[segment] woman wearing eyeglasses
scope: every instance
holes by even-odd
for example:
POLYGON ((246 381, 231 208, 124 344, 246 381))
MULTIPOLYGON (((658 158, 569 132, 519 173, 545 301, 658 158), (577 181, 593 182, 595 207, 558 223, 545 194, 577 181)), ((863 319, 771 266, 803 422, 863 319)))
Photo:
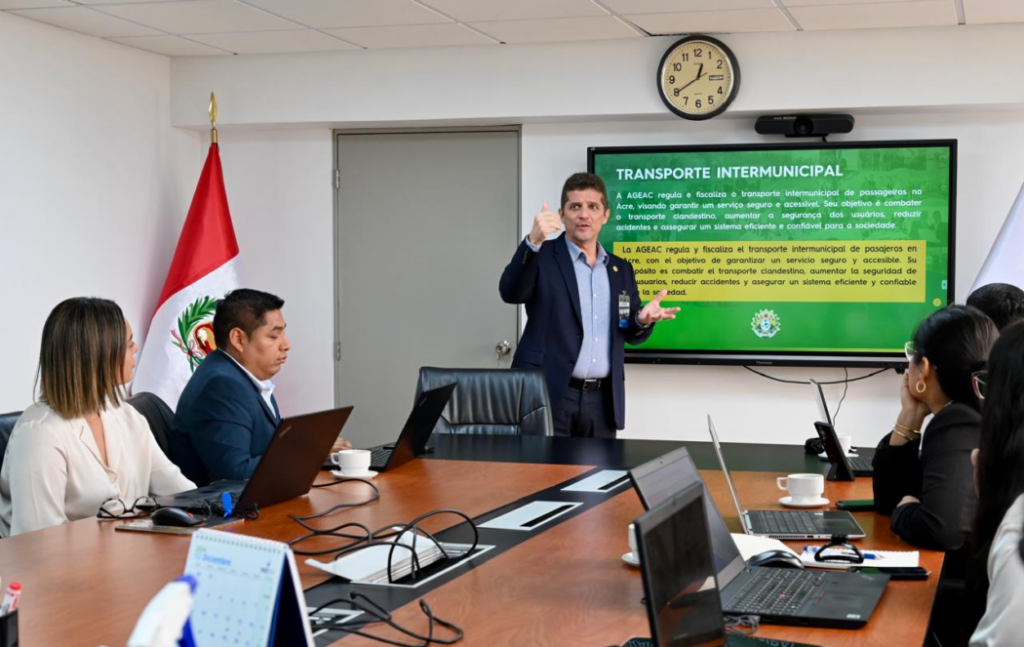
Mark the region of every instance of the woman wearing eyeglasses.
MULTIPOLYGON (((975 452, 976 480, 979 503, 972 546, 973 563, 968 578, 970 600, 985 601, 984 615, 970 640, 972 646, 1020 645, 1024 632, 1024 557, 1020 550, 1024 524, 1024 322, 1008 326, 992 350, 987 379, 980 383, 988 386, 981 391, 984 398, 980 448, 975 452)), ((974 612, 974 620, 982 615, 980 609, 974 612)))
POLYGON ((873 486, 876 511, 892 514, 891 529, 910 544, 934 550, 955 551, 967 541, 973 517, 971 451, 979 445, 981 417, 971 375, 985 368, 990 349, 999 335, 993 322, 979 310, 966 306, 949 306, 932 314, 920 324, 906 348, 909 364, 901 385, 901 410, 890 433, 879 442, 873 462, 874 470, 873 486), (934 416, 925 429, 925 420, 930 414, 934 416))
POLYGON ((95 515, 109 498, 130 503, 151 494, 163 496, 195 487, 159 449, 145 418, 124 401, 124 385, 132 378, 138 348, 120 308, 111 301, 94 298, 71 298, 59 304, 49 315, 43 330, 38 373, 39 400, 24 412, 13 429, 0 474, 0 536, 11 536, 95 515))

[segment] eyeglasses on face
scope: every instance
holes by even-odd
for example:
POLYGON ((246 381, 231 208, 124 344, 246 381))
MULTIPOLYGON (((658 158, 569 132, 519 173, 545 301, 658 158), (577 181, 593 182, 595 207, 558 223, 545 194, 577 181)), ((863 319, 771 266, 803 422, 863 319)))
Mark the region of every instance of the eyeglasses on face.
POLYGON ((907 341, 904 346, 904 352, 906 357, 909 361, 913 361, 916 354, 916 346, 914 341, 907 341))
POLYGON ((975 394, 979 402, 984 401, 987 383, 987 370, 980 370, 972 373, 972 383, 975 394))

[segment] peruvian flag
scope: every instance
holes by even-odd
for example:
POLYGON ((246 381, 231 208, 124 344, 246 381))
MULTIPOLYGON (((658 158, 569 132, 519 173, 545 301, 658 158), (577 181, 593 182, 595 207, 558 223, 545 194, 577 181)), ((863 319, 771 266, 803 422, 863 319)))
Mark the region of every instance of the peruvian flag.
POLYGON ((212 324, 218 298, 242 285, 238 258, 239 250, 232 224, 224 185, 218 145, 214 142, 211 146, 147 335, 132 388, 133 393, 150 392, 159 396, 174 411, 181 393, 192 374, 206 356, 216 348, 212 324))
POLYGON ((979 288, 992 283, 1005 283, 1024 288, 1024 255, 1020 254, 1024 246, 1024 187, 1023 185, 1006 219, 972 288, 972 292, 979 288))

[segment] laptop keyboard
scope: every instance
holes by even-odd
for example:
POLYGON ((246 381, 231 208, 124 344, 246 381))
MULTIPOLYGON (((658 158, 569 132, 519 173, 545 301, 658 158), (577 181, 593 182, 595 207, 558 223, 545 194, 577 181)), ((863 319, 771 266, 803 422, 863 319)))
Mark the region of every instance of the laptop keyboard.
POLYGON ((825 580, 825 574, 799 570, 776 568, 756 568, 750 570, 754 575, 744 586, 724 611, 728 613, 784 616, 794 615, 808 596, 812 596, 825 580))
POLYGON ((385 466, 393 450, 391 449, 385 449, 376 449, 372 450, 370 464, 372 469, 379 469, 385 466))
POLYGON ((873 472, 873 466, 871 460, 865 457, 857 456, 848 456, 852 469, 857 472, 873 472))
POLYGON ((808 513, 788 511, 757 511, 757 517, 762 523, 766 531, 771 534, 819 534, 812 513, 808 513))

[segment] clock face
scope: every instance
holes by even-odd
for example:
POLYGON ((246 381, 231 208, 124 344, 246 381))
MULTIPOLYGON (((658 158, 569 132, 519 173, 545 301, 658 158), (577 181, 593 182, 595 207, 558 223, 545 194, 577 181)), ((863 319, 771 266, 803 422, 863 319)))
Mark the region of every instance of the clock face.
POLYGON ((662 99, 673 112, 685 118, 698 120, 711 118, 723 112, 735 96, 739 86, 739 68, 731 51, 721 42, 706 36, 691 36, 678 41, 665 53, 658 71, 658 86, 662 99))

